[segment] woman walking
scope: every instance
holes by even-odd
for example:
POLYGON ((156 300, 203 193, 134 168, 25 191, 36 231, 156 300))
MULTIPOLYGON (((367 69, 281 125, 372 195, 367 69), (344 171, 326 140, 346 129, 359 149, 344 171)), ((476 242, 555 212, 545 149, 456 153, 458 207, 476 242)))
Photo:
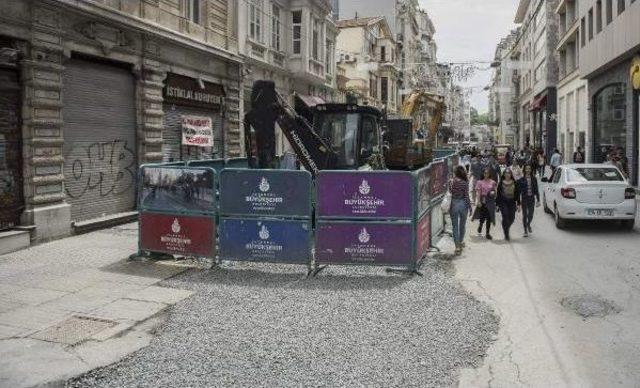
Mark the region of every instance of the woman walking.
POLYGON ((469 195, 469 187, 468 178, 465 167, 461 166, 457 166, 454 172, 455 176, 449 183, 449 190, 452 197, 450 214, 452 219, 453 235, 456 248, 454 253, 459 256, 465 246, 464 240, 466 231, 466 223, 468 215, 471 213, 471 203, 469 195))
POLYGON ((533 219, 535 208, 536 207, 540 206, 540 197, 538 185, 538 182, 531 167, 529 166, 525 166, 524 175, 518 182, 518 194, 520 198, 519 201, 521 205, 523 213, 522 217, 523 219, 524 237, 528 237, 533 231, 531 227, 531 223, 533 219))
POLYGON ((478 234, 482 234, 483 225, 486 225, 486 237, 489 241, 493 239, 490 233, 491 224, 495 224, 496 196, 496 183, 492 178, 492 170, 489 168, 485 168, 483 173, 484 178, 476 183, 475 191, 476 193, 476 210, 473 217, 473 220, 478 219, 480 222, 478 229, 478 234))
POLYGON ((541 150, 540 150, 537 156, 537 167, 540 178, 544 177, 545 173, 545 161, 546 159, 543 151, 541 150))
POLYGON ((510 242, 510 229, 515 220, 516 212, 519 211, 520 201, 518 193, 518 187, 510 169, 505 169, 498 186, 497 198, 497 202, 502 218, 502 226, 505 240, 510 242))

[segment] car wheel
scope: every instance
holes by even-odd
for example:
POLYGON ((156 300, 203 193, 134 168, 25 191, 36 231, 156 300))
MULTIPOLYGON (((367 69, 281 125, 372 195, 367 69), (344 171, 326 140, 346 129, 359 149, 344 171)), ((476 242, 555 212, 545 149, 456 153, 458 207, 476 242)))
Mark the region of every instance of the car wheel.
POLYGON ((549 214, 553 214, 553 213, 549 207, 548 207, 546 199, 546 194, 543 194, 543 206, 545 213, 549 214))
POLYGON ((565 229, 567 225, 567 221, 561 217, 558 210, 557 205, 555 205, 554 208, 554 212, 555 224, 558 229, 565 229))
POLYGON ((631 231, 634 229, 635 225, 635 220, 623 220, 621 224, 623 230, 631 231))

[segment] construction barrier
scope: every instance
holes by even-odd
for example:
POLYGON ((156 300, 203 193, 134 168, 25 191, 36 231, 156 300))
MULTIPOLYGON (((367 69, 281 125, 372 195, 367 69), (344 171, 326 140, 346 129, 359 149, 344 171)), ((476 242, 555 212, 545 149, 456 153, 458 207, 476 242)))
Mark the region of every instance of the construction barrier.
POLYGON ((216 224, 215 220, 216 210, 216 175, 214 170, 209 168, 181 167, 173 165, 145 165, 140 168, 140 173, 138 196, 139 224, 139 252, 163 253, 174 255, 215 258, 216 254, 216 224))
POLYGON ((220 260, 239 261, 277 262, 311 265, 312 221, 312 210, 311 197, 312 189, 311 174, 305 171, 233 169, 224 169, 220 177, 220 260))

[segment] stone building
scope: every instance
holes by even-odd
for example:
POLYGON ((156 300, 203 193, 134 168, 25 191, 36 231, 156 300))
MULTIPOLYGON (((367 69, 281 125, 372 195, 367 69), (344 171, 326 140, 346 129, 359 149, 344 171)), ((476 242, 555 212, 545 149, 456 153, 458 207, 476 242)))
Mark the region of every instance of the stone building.
MULTIPOLYGON (((251 88, 255 81, 268 79, 274 81, 278 92, 294 105, 294 93, 309 103, 330 102, 339 98, 336 94, 336 65, 335 56, 337 29, 332 17, 330 1, 326 0, 249 0, 238 2, 239 10, 239 49, 245 63, 243 85, 243 113, 250 109, 251 88)), ((277 154, 281 155, 286 145, 286 141, 281 132, 277 130, 277 154)))
POLYGON ((598 162, 605 160, 608 154, 614 153, 623 158, 626 169, 632 183, 637 186, 640 180, 638 164, 639 155, 640 105, 640 0, 580 0, 577 12, 577 18, 579 25, 579 48, 580 52, 579 65, 581 76, 588 81, 588 106, 591 114, 588 121, 588 129, 591 139, 589 161, 598 162))
POLYGON ((514 22, 521 25, 521 32, 515 44, 520 46, 520 83, 521 93, 519 98, 520 108, 520 144, 529 145, 537 149, 542 149, 549 155, 556 146, 557 132, 557 106, 558 58, 556 50, 558 41, 558 19, 555 11, 558 6, 558 0, 520 0, 514 22))
POLYGON ((489 108, 490 120, 493 121, 497 128, 497 142, 510 144, 515 147, 519 147, 518 108, 514 109, 513 100, 518 97, 517 90, 517 84, 516 80, 518 76, 519 66, 518 61, 513 60, 513 46, 520 32, 517 28, 499 42, 496 48, 494 59, 496 64, 494 68, 492 80, 489 93, 490 97, 490 103, 489 108))
POLYGON ((103 223, 129 217, 136 208, 138 167, 144 163, 196 158, 241 156, 240 101, 242 58, 238 55, 236 8, 238 2, 231 0, 2 0, 0 7, 0 141, 6 141, 0 149, 1 202, 0 228, 15 227, 30 231, 33 239, 40 241, 65 236, 92 226, 97 218, 103 223), (186 117, 202 118, 213 132, 213 147, 186 147, 181 144, 182 119, 186 117))
POLYGON ((572 162, 574 152, 579 146, 586 154, 587 160, 591 160, 592 152, 591 136, 588 136, 588 124, 587 81, 581 77, 581 72, 579 64, 580 52, 580 34, 578 14, 578 0, 561 0, 556 11, 559 21, 559 37, 557 51, 559 55, 559 79, 557 87, 558 102, 558 134, 557 138, 558 148, 565 156, 565 161, 572 162))
POLYGON ((344 72, 345 82, 341 86, 344 93, 356 98, 359 104, 372 106, 382 109, 386 109, 389 114, 396 114, 399 110, 399 92, 398 88, 400 72, 398 67, 396 45, 385 17, 370 17, 338 21, 337 25, 340 32, 337 41, 337 58, 340 68, 344 72))

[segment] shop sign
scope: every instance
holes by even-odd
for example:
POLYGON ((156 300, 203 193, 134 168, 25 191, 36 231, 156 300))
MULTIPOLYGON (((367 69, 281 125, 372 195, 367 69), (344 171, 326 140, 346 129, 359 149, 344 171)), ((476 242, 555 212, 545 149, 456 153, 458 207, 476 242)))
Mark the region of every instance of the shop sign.
POLYGON ((188 146, 209 147, 213 147, 213 130, 212 119, 209 117, 187 116, 182 116, 182 144, 188 146))
POLYGON ((413 264, 412 243, 412 223, 391 224, 364 222, 338 222, 320 221, 317 226, 316 237, 316 262, 320 264, 357 264, 409 266, 413 264))
POLYGON ((166 103, 180 105, 197 107, 214 110, 219 110, 224 102, 224 89, 222 85, 208 82, 180 75, 169 73, 165 81, 165 87, 163 91, 163 98, 166 103))
POLYGON ((141 213, 140 218, 140 249, 147 251, 165 253, 176 255, 215 258, 215 226, 213 217, 189 216, 172 215, 149 213, 141 213))
POLYGON ((269 262, 280 262, 305 264, 309 262, 311 247, 311 225, 309 221, 258 220, 231 218, 222 218, 220 229, 220 257, 225 260, 269 262))
POLYGON ((239 170, 225 170, 221 173, 220 182, 220 212, 225 215, 266 216, 294 217, 307 218, 311 217, 311 175, 304 171, 293 171, 239 170))
POLYGON ((320 172, 318 179, 318 212, 320 217, 343 218, 413 218, 413 178, 411 174, 394 172, 382 173, 368 173, 356 172, 352 173, 338 172, 320 172))

